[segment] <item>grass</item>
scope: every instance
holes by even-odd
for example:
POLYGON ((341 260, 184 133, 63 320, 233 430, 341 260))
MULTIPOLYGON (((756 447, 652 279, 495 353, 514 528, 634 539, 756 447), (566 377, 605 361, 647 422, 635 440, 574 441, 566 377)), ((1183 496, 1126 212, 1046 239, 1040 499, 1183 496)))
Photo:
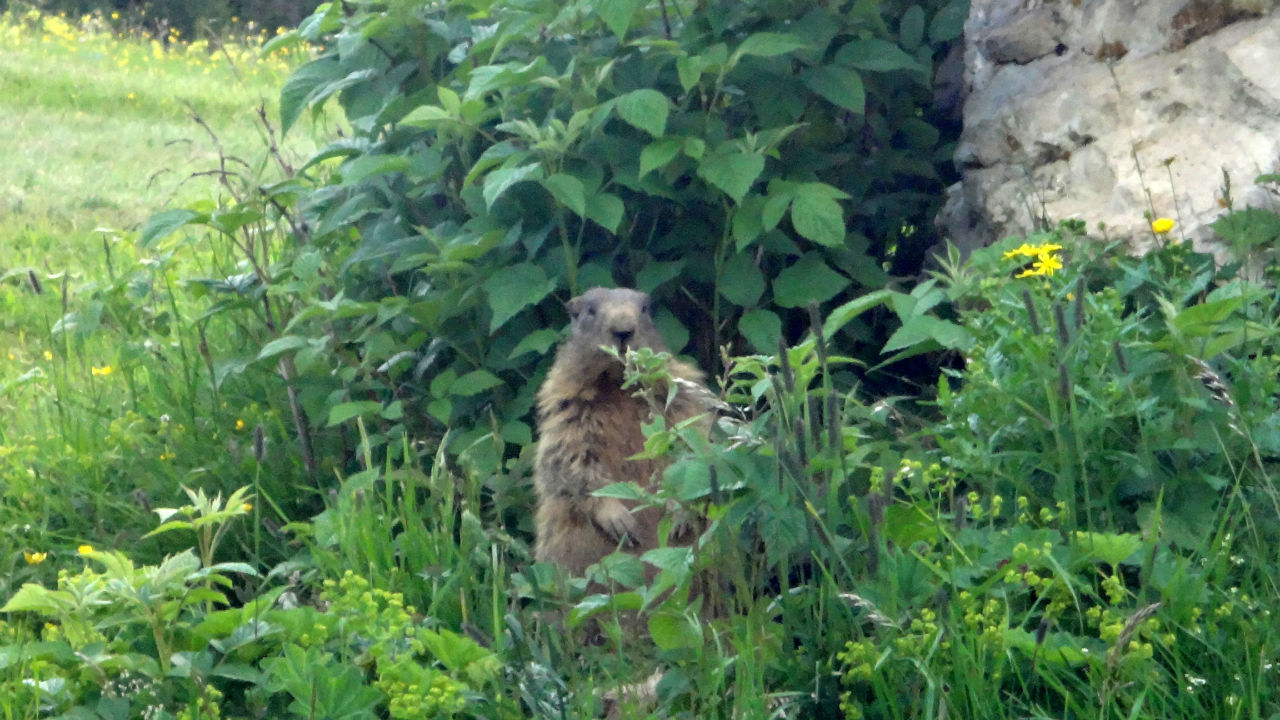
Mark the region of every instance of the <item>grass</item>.
MULTIPOLYGON (((247 265, 212 232, 148 250, 134 244, 145 218, 166 207, 230 205, 207 172, 220 158, 194 110, 230 157, 263 154, 255 107, 271 103, 295 58, 257 58, 253 46, 146 39, 116 18, 0 17, 0 135, 13 140, 0 180, 0 580, 0 717, 589 717, 609 690, 662 669, 661 717, 826 717, 1273 718, 1280 712, 1276 458, 1280 456, 1280 359, 1274 283, 1242 287, 1207 258, 1173 243, 1140 260, 1097 249, 1071 225, 1030 240, 1040 251, 1019 253, 1009 241, 961 263, 950 257, 930 282, 886 304, 945 328, 965 359, 919 416, 897 398, 864 405, 856 395, 832 397, 828 349, 812 337, 779 358, 743 357, 734 363, 729 398, 757 410, 735 428, 734 446, 694 444, 670 474, 688 484, 658 502, 698 501, 722 521, 692 563, 733 577, 732 614, 712 620, 689 609, 687 558, 678 547, 651 560, 668 590, 652 597, 647 625, 587 647, 580 629, 549 623, 566 599, 601 618, 634 602, 647 590, 598 596, 530 561, 528 457, 421 458, 412 438, 386 438, 359 419, 330 426, 323 478, 304 479, 282 385, 271 362, 237 374, 261 350, 253 296, 238 315, 208 313, 221 296, 189 278, 248 275, 247 265), (1188 362, 1212 345, 1212 367, 1188 362), (916 300, 949 310, 913 312, 916 300)), ((641 576, 635 558, 621 558, 604 581, 625 585, 641 576)), ((653 447, 683 446, 679 431, 655 429, 653 447)), ((342 407, 338 393, 315 404, 342 407)), ((285 152, 310 150, 305 136, 285 152)))
POLYGON ((208 197, 212 180, 198 175, 217 167, 218 153, 210 132, 227 155, 249 159, 263 154, 258 107, 272 111, 283 79, 296 63, 286 51, 260 58, 263 35, 250 36, 235 44, 148 38, 120 22, 95 15, 74 19, 31 12, 0 15, 0 135, 6 138, 6 160, 0 167, 0 309, 0 410, 7 419, 0 431, 6 491, 0 498, 0 563, 19 577, 40 569, 25 566, 23 552, 75 547, 80 543, 139 536, 146 529, 148 497, 170 498, 199 466, 173 467, 176 451, 233 433, 244 408, 205 408, 197 398, 198 342, 183 319, 193 308, 186 293, 172 293, 184 268, 204 266, 210 259, 198 253, 175 257, 138 254, 129 238, 156 210, 208 197), (208 432, 210 423, 223 424, 223 434, 208 432))

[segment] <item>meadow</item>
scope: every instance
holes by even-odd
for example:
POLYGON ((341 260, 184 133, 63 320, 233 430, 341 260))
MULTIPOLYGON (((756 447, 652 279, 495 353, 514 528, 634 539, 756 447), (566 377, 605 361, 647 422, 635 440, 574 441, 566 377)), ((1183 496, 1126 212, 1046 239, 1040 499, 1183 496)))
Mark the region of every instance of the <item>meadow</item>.
MULTIPOLYGON (((959 35, 967 3, 856 4, 845 12, 772 3, 666 4, 324 4, 297 29, 230 28, 222 38, 149 37, 140 18, 0 15, 0 135, 9 140, 0 186, 0 718, 152 718, 644 718, 1280 718, 1280 402, 1280 293, 1271 249, 1280 237, 1276 208, 1225 208, 1216 230, 1234 254, 1226 264, 1181 240, 1174 211, 1152 209, 1153 252, 1138 258, 1088 235, 1079 218, 963 256, 940 244, 936 261, 906 273, 950 162, 945 124, 928 116, 930 66, 959 35), (615 281, 653 292, 666 342, 707 366, 725 407, 709 439, 686 427, 646 426, 646 454, 669 463, 656 486, 612 485, 599 493, 707 517, 698 543, 609 558, 573 580, 532 559, 532 397, 567 318, 561 301, 593 283, 615 281), (720 609, 709 613, 695 590, 711 577, 720 609)), ((628 380, 657 403, 664 359, 629 355, 628 380)))

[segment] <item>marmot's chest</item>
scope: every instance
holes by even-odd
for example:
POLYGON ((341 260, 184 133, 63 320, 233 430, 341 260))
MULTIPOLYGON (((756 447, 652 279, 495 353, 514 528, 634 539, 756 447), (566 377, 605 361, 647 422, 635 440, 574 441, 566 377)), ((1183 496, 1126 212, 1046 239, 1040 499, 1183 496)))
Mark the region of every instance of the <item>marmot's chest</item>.
POLYGON ((577 399, 577 425, 597 452, 601 462, 614 476, 624 480, 647 482, 653 470, 651 461, 627 460, 644 450, 645 439, 641 425, 651 421, 649 408, 643 400, 634 397, 617 386, 606 385, 594 388, 577 399))

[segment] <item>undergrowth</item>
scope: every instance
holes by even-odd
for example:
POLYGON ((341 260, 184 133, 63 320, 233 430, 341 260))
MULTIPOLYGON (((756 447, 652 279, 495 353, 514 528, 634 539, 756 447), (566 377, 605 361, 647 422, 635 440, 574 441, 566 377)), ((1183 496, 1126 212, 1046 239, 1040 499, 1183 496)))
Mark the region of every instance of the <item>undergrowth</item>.
MULTIPOLYGON (((1157 221, 1158 249, 1141 258, 1087 236, 1078 221, 961 256, 946 249, 920 282, 889 281, 912 243, 915 201, 879 186, 851 193, 808 143, 865 151, 846 135, 765 140, 788 107, 766 108, 756 74, 786 69, 800 74, 810 118, 866 122, 859 139, 885 131, 898 162, 940 142, 920 124, 881 126, 875 115, 913 101, 888 80, 916 77, 949 32, 952 2, 870 12, 874 3, 838 8, 861 36, 748 2, 718 21, 685 4, 450 7, 451 16, 391 2, 385 13, 344 16, 326 4, 299 30, 320 52, 284 83, 287 122, 334 95, 348 136, 300 161, 267 112, 238 122, 226 112, 264 88, 204 80, 191 86, 205 170, 213 184, 131 230, 151 200, 138 193, 136 165, 110 166, 121 181, 109 231, 75 234, 95 217, 76 190, 35 181, 14 217, 29 227, 0 292, 9 357, 0 357, 0 563, 0 708, 6 717, 581 718, 615 705, 621 717, 1009 718, 1280 717, 1280 566, 1277 287, 1268 254, 1280 231, 1271 209, 1228 210, 1214 227, 1233 254, 1229 265, 1167 238, 1172 222, 1157 221), (698 544, 606 558, 586 582, 531 559, 531 423, 520 399, 535 388, 561 319, 552 301, 594 281, 647 283, 689 303, 663 323, 669 340, 693 337, 684 322, 714 307, 713 337, 734 350, 671 342, 716 364, 722 409, 711 436, 652 423, 645 452, 670 462, 656 489, 617 485, 602 493, 706 515, 698 544), (720 231, 709 248, 656 240, 690 231, 621 220, 675 207, 720 231), (498 60, 504 40, 517 54, 568 38, 542 28, 572 28, 595 57, 498 60), (358 74, 399 52, 430 58, 442 82, 415 87, 407 75, 358 74), (891 387, 927 386, 911 396, 875 393, 912 358, 930 370, 891 387), (897 207, 891 244, 863 243, 885 207, 897 207), (647 173, 599 150, 610 141, 635 149, 647 173), (586 115, 506 116, 563 102, 586 115), (390 18, 423 30, 427 45, 407 46, 390 18), (752 127, 729 140, 712 107, 752 127), (651 60, 659 98, 634 85, 651 60), (851 111, 853 77, 876 103, 851 111), (671 128, 652 125, 659 104, 671 128)), ((22 92, 52 118, 120 104, 119 122, 180 120, 162 79, 204 77, 203 50, 126 73, 146 47, 51 18, 8 15, 2 28, 18 40, 0 62, 37 78, 48 66, 120 68, 100 77, 88 101, 49 91, 39 78, 22 92), (153 100, 130 110, 126 87, 144 87, 153 100)), ((664 357, 642 352, 626 358, 636 388, 663 382, 664 357)), ((147 135, 126 131, 113 148, 146 154, 147 135)))

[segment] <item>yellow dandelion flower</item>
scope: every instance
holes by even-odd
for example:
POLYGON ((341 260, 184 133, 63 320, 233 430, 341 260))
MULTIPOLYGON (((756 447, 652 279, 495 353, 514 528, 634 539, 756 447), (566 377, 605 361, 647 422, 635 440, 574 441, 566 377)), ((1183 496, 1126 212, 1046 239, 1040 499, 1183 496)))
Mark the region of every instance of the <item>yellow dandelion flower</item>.
POLYGON ((78 547, 77 551, 79 555, 83 556, 87 556, 93 554, 95 550, 93 546, 89 544, 83 544, 78 547))
POLYGON ((43 353, 45 360, 52 360, 53 356, 52 352, 48 350, 44 350, 43 353))
POLYGON ((1158 218, 1151 223, 1151 228, 1154 233, 1162 235, 1171 231, 1176 225, 1175 221, 1169 218, 1158 218))
POLYGON ((23 550, 23 555, 28 565, 40 565, 47 557, 47 552, 32 552, 23 550))
POLYGON ((235 430, 239 431, 244 429, 246 425, 242 419, 237 419, 235 422, 235 430))
POLYGON ((243 512, 250 512, 253 508, 253 504, 246 502, 242 504, 241 508, 243 512))
POLYGON ((106 376, 111 374, 113 370, 112 365, 107 365, 100 367, 91 367, 91 374, 94 376, 106 376))

